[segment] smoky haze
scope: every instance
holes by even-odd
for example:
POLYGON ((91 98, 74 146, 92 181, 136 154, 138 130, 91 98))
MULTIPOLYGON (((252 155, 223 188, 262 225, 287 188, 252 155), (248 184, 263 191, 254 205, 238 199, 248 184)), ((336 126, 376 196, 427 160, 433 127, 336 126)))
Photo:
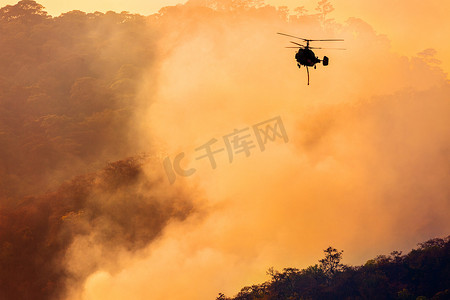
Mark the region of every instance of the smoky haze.
POLYGON ((212 299, 220 292, 235 294, 240 287, 264 280, 267 268, 304 267, 315 262, 329 244, 345 250, 344 263, 362 263, 378 254, 396 250, 406 250, 431 237, 447 235, 449 228, 449 83, 434 49, 424 49, 412 58, 391 52, 389 37, 380 35, 365 21, 354 17, 341 24, 327 17, 330 6, 319 5, 316 12, 293 11, 269 6, 260 1, 202 1, 162 8, 159 13, 147 17, 122 13, 84 13, 77 10, 52 18, 34 1, 21 1, 18 5, 1 8, 2 40, 0 86, 1 194, 2 198, 0 242, 2 271, 0 280, 2 297, 21 299, 33 298, 98 299, 212 299), (216 157, 217 167, 214 171, 206 160, 197 162, 194 149, 209 141, 280 115, 290 142, 273 141, 263 153, 254 149, 249 157, 238 153, 231 164, 225 152, 216 157), (293 49, 284 49, 292 39, 275 34, 280 31, 312 39, 343 38, 345 42, 316 44, 325 47, 344 47, 348 50, 316 50, 316 55, 330 57, 330 65, 310 69, 311 85, 306 86, 306 70, 296 68, 293 49), (162 166, 162 158, 175 156, 185 151, 184 167, 196 166, 197 172, 170 185, 162 166))
MULTIPOLYGON (((74 11, 52 18, 35 1, 21 1, 17 5, 3 7, 0 11, 1 40, 0 109, 0 220, 0 299, 63 299, 69 288, 76 289, 89 274, 100 268, 114 270, 111 263, 121 251, 135 253, 157 238, 169 222, 181 221, 195 211, 193 190, 187 192, 182 188, 166 189, 160 184, 166 180, 150 143, 145 144, 145 154, 136 142, 145 136, 132 127, 142 103, 137 102, 136 92, 144 72, 148 77, 157 64, 155 44, 158 38, 156 26, 150 28, 145 17, 130 14, 102 13, 89 14, 79 11, 74 11)), ((154 97, 148 92, 145 101, 150 103, 154 97)))

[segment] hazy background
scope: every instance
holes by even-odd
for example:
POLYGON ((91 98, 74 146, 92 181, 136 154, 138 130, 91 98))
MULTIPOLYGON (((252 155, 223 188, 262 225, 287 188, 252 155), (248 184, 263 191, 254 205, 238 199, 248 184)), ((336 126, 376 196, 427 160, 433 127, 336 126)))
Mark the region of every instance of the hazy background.
MULTIPOLYGON (((356 17, 361 18, 370 24, 378 33, 387 35, 390 39, 392 50, 403 55, 412 56, 423 49, 428 47, 436 49, 438 58, 442 61, 442 67, 446 72, 450 72, 450 45, 444 38, 450 35, 450 25, 446 12, 450 10, 450 5, 449 1, 439 0, 422 1, 416 0, 386 1, 336 0, 331 3, 335 9, 329 15, 340 22, 344 22, 350 17, 356 17)), ((113 11, 120 12, 125 11, 147 15, 153 14, 159 11, 162 7, 167 6, 186 3, 186 1, 174 0, 155 0, 151 1, 137 0, 117 0, 113 1, 101 0, 97 1, 43 0, 39 2, 46 7, 46 11, 55 16, 73 10, 79 10, 87 12, 101 11, 99 12, 113 11)), ((319 1, 315 0, 266 0, 265 3, 275 6, 286 6, 292 10, 298 7, 302 7, 310 13, 314 13, 319 1)), ((0 0, 0 6, 17 3, 14 1, 0 0)))
POLYGON ((22 10, 2 10, 2 64, 1 89, 2 195, 1 260, 11 271, 2 273, 2 293, 19 299, 27 293, 35 298, 62 297, 69 299, 212 299, 220 292, 235 294, 242 286, 264 281, 267 268, 305 267, 316 262, 329 244, 344 251, 344 263, 360 264, 377 255, 395 250, 408 250, 426 239, 449 234, 449 138, 450 89, 443 49, 448 49, 445 32, 430 35, 430 24, 417 28, 418 17, 448 24, 447 16, 424 14, 416 2, 399 7, 402 19, 393 13, 386 18, 391 35, 380 34, 375 27, 384 24, 369 4, 344 7, 340 1, 332 2, 335 12, 326 13, 332 7, 305 2, 305 9, 287 11, 258 1, 210 1, 192 0, 183 5, 167 7, 148 17, 130 14, 73 12, 49 19, 36 4, 20 18, 11 18, 22 10), (249 157, 238 153, 231 165, 225 152, 217 154, 217 169, 212 170, 207 160, 196 161, 195 149, 215 137, 223 147, 222 136, 280 115, 290 142, 274 141, 262 152, 254 147, 249 157), (343 38, 346 42, 317 44, 326 47, 346 47, 347 51, 317 50, 317 56, 330 56, 330 66, 310 70, 311 86, 306 85, 306 70, 296 68, 293 49, 285 49, 291 39, 275 33, 284 32, 308 38, 343 38), (197 172, 170 185, 162 166, 162 159, 185 151, 184 167, 197 167, 197 172), (418 29, 413 34, 430 38, 430 45, 403 33, 398 46, 398 28, 418 29))

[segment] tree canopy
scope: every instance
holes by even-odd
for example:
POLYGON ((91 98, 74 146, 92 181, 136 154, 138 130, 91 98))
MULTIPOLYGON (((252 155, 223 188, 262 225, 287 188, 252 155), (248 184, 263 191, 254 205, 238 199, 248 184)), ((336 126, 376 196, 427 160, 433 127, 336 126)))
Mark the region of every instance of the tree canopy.
POLYGON ((234 297, 228 298, 221 292, 216 300, 251 300, 262 299, 269 300, 312 299, 396 299, 400 300, 429 299, 438 300, 449 299, 450 295, 450 236, 445 238, 435 238, 419 244, 417 248, 406 255, 402 255, 400 251, 394 251, 389 255, 380 255, 361 266, 349 266, 341 264, 342 255, 343 251, 330 247, 324 250, 326 256, 317 264, 300 270, 295 268, 285 268, 281 272, 269 269, 270 280, 263 283, 245 287, 234 297))

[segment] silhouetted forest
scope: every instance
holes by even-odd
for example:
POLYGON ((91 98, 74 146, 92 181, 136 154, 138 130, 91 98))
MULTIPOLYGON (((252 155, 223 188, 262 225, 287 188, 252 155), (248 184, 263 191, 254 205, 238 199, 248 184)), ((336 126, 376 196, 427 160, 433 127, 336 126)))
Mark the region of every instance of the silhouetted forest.
POLYGON ((269 269, 270 280, 264 283, 245 287, 234 297, 230 298, 221 293, 216 300, 233 300, 274 299, 280 300, 307 299, 384 299, 421 300, 432 299, 437 300, 450 299, 450 236, 445 238, 435 238, 419 244, 417 248, 405 255, 398 251, 394 251, 389 255, 380 255, 361 266, 349 266, 341 263, 343 252, 331 247, 324 250, 325 256, 319 263, 301 270, 294 268, 285 268, 281 272, 269 269))

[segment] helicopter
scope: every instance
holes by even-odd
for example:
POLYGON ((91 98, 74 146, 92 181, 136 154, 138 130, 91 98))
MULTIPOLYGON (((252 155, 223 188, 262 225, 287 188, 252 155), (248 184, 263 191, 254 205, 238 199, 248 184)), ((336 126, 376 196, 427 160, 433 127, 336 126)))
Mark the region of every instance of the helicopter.
POLYGON ((287 34, 278 32, 277 34, 299 39, 303 40, 307 44, 303 45, 299 43, 291 41, 289 41, 297 46, 285 47, 288 48, 299 48, 298 52, 294 55, 297 62, 297 66, 300 68, 302 65, 306 67, 308 79, 308 86, 309 84, 309 72, 308 67, 314 67, 316 70, 316 64, 322 62, 324 67, 329 64, 329 58, 325 55, 322 60, 318 58, 315 54, 311 49, 328 49, 343 50, 347 50, 344 48, 333 48, 311 47, 309 46, 310 42, 317 41, 345 41, 342 39, 307 39, 287 34))

